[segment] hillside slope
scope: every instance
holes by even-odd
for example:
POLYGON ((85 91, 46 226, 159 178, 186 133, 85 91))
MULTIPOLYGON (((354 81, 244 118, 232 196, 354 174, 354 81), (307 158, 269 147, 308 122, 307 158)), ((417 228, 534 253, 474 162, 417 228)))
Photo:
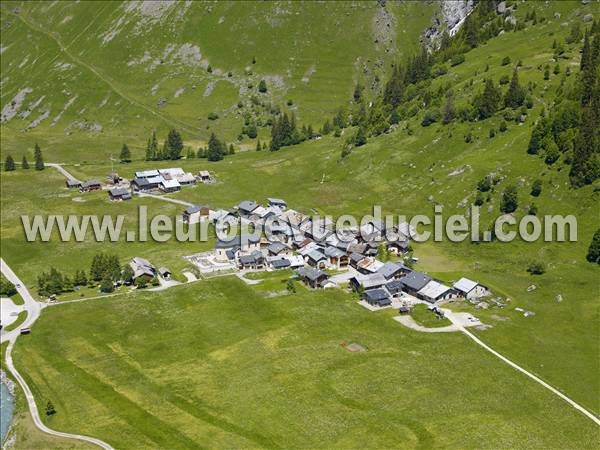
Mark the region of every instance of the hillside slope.
POLYGON ((288 107, 301 123, 318 125, 342 103, 351 98, 354 84, 358 82, 375 92, 379 90, 392 61, 418 50, 420 33, 431 24, 434 13, 440 13, 439 3, 353 2, 107 2, 3 2, 1 7, 2 33, 2 71, 3 147, 10 146, 13 140, 46 142, 53 151, 53 142, 74 146, 70 151, 79 154, 87 139, 102 136, 104 141, 145 141, 152 129, 178 128, 189 140, 205 140, 213 130, 228 141, 233 141, 241 131, 244 115, 250 115, 258 122, 260 135, 267 135, 268 129, 259 128, 267 120, 273 107, 288 107), (260 93, 257 86, 265 79, 268 92, 260 93), (209 113, 219 115, 217 120, 208 120, 209 113))

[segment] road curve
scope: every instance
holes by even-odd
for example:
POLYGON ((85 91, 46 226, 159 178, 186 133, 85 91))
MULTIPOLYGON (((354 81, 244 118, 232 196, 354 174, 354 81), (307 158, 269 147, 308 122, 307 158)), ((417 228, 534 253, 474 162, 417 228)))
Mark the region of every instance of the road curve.
POLYGON ((82 435, 66 433, 52 430, 43 423, 40 417, 39 412, 32 393, 25 380, 14 366, 12 358, 12 350, 17 339, 20 335, 20 329, 31 326, 39 316, 42 308, 42 304, 34 300, 30 293, 22 282, 5 262, 1 257, 0 260, 0 268, 3 275, 14 284, 25 303, 25 309, 28 315, 26 319, 21 326, 10 332, 3 333, 1 337, 2 342, 8 341, 5 357, 6 368, 19 384, 25 396, 35 426, 43 432, 55 436, 70 439, 75 439, 94 444, 106 450, 115 450, 109 444, 99 439, 82 435))

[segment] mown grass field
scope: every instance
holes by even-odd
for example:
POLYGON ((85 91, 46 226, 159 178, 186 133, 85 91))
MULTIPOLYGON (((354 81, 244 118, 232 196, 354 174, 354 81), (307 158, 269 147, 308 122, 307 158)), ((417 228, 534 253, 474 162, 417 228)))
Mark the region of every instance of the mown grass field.
POLYGON ((45 421, 53 428, 93 434, 120 448, 266 447, 367 447, 371 448, 396 447, 544 447, 591 448, 597 442, 598 428, 566 404, 457 334, 427 335, 408 330, 392 320, 390 312, 370 313, 357 305, 353 297, 338 291, 316 292, 299 289, 296 294, 270 297, 232 277, 197 283, 158 294, 147 293, 131 299, 114 299, 47 308, 32 334, 18 341, 13 357, 32 388, 41 408, 49 398, 55 405, 58 413, 45 421), (349 353, 342 345, 355 342, 368 349, 361 353, 349 353))

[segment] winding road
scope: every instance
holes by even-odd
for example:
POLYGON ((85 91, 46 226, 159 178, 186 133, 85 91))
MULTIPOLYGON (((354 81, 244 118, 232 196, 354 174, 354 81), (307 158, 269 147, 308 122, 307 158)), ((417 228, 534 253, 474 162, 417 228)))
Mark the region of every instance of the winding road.
POLYGON ((12 358, 12 351, 15 343, 20 334, 20 329, 30 327, 38 318, 45 304, 36 301, 31 295, 26 287, 1 257, 0 259, 0 270, 5 277, 14 284, 18 292, 24 300, 24 308, 27 312, 27 317, 21 326, 12 331, 6 332, 2 329, 0 340, 3 343, 8 341, 5 357, 6 368, 19 384, 25 396, 35 426, 44 433, 55 436, 70 439, 75 439, 94 444, 106 450, 115 450, 108 443, 96 438, 82 435, 66 433, 53 430, 47 427, 42 421, 33 395, 25 380, 14 366, 12 358))
POLYGON ((56 163, 45 163, 45 166, 51 167, 56 169, 63 175, 64 175, 67 180, 74 181, 80 181, 77 179, 60 164, 56 163))

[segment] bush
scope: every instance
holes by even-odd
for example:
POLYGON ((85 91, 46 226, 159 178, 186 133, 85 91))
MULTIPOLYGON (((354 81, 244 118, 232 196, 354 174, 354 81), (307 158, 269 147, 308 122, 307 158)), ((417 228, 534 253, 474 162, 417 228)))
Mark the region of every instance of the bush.
POLYGON ((486 176, 478 182, 477 187, 477 189, 481 192, 486 192, 491 190, 492 184, 491 178, 488 176, 486 176))
POLYGON ((5 297, 10 297, 16 294, 18 292, 17 291, 13 283, 8 280, 4 277, 2 276, 0 279, 0 296, 5 297))
POLYGON ((435 109, 431 109, 433 110, 427 110, 424 115, 421 125, 424 127, 426 127, 440 120, 441 116, 439 110, 435 109))
POLYGON ((491 128, 489 131, 489 137, 490 139, 495 137, 496 132, 495 129, 491 128))
POLYGON ((503 191, 501 200, 500 209, 501 212, 507 214, 516 211, 518 204, 518 193, 516 188, 514 185, 510 185, 503 191))
POLYGON ((265 81, 264 79, 259 82, 259 84, 258 89, 260 93, 266 93, 267 91, 267 86, 265 81))
POLYGON ((219 116, 217 113, 213 112, 212 112, 208 114, 208 119, 211 120, 216 120, 220 117, 219 116))
POLYGON ((540 275, 546 272, 546 267, 544 263, 539 261, 535 261, 531 263, 530 264, 527 270, 530 274, 535 275, 540 275))
POLYGON ((462 64, 465 60, 465 58, 464 54, 461 53, 456 55, 451 58, 451 62, 450 63, 452 67, 462 64))
POLYGON ((528 213, 530 215, 536 216, 538 211, 538 206, 533 203, 529 206, 528 213))
POLYGON ((508 128, 507 127, 507 123, 504 121, 503 120, 500 124, 499 129, 500 132, 506 132, 508 128))
POLYGON ((476 206, 480 206, 484 204, 484 200, 485 200, 483 195, 482 192, 478 192, 475 199, 474 204, 476 206))
POLYGON ((531 195, 535 197, 537 197, 541 194, 542 190, 542 181, 538 179, 533 182, 531 190, 531 195))
POLYGON ((501 63, 503 67, 504 66, 505 66, 511 63, 511 58, 508 56, 507 56, 503 58, 501 63))
POLYGON ((504 75, 500 78, 499 83, 501 85, 505 85, 509 83, 510 81, 510 79, 508 75, 504 75))

